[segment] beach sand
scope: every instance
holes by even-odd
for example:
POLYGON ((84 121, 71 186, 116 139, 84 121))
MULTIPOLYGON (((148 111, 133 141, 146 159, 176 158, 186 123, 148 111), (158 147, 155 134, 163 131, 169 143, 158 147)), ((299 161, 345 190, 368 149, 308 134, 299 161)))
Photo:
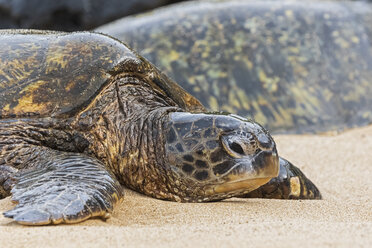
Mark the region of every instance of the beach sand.
MULTIPOLYGON (((315 247, 372 247, 372 126, 347 131, 336 135, 279 135, 274 137, 277 143, 279 154, 299 167, 321 190, 324 199, 315 201, 300 200, 239 199, 235 198, 213 203, 181 203, 169 202, 153 199, 128 190, 124 201, 116 207, 112 217, 105 222, 99 219, 89 220, 79 224, 54 226, 30 227, 21 226, 2 216, 0 218, 0 247, 7 247, 167 247, 315 247)), ((9 197, 0 201, 0 213, 13 206, 9 197)))

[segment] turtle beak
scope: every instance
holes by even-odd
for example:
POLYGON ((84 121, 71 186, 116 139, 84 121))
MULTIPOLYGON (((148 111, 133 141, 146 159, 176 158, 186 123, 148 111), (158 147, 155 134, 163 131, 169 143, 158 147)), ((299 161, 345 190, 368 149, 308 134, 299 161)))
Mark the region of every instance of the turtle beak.
POLYGON ((269 182, 273 177, 277 177, 279 173, 279 158, 274 141, 264 136, 257 138, 259 150, 253 155, 247 156, 239 159, 235 159, 236 164, 227 172, 221 178, 223 183, 213 186, 213 193, 244 192, 250 192, 269 182))

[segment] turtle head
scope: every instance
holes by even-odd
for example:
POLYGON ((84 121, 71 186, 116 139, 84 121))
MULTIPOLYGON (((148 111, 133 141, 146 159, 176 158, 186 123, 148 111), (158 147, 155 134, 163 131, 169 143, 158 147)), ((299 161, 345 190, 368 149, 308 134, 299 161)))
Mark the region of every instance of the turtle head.
POLYGON ((261 126, 254 122, 235 115, 211 114, 195 114, 179 112, 170 114, 166 129, 166 141, 165 148, 166 162, 171 173, 174 194, 176 195, 175 199, 181 201, 211 201, 239 195, 249 192, 268 182, 272 178, 277 176, 279 171, 279 159, 274 141, 268 132, 261 126))

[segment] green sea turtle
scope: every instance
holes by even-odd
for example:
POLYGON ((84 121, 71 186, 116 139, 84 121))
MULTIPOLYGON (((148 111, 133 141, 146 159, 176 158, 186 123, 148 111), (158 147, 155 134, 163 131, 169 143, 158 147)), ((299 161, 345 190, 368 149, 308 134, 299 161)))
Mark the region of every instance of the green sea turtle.
POLYGON ((372 33, 372 5, 364 2, 284 1, 196 1, 182 3, 137 16, 125 18, 97 29, 123 41, 152 62, 210 109, 225 111, 252 118, 274 133, 283 132, 297 133, 330 131, 365 125, 372 122, 372 49, 371 45, 372 33))
POLYGON ((257 123, 232 114, 208 113, 198 100, 185 91, 150 63, 120 42, 107 36, 89 32, 65 33, 30 30, 6 30, 0 32, 0 197, 11 196, 18 204, 4 215, 22 224, 33 225, 80 222, 91 217, 107 217, 115 204, 123 198, 122 185, 155 198, 183 202, 199 202, 220 200, 234 196, 249 197, 319 199, 321 195, 317 188, 296 167, 278 156, 275 144, 269 133, 257 123))

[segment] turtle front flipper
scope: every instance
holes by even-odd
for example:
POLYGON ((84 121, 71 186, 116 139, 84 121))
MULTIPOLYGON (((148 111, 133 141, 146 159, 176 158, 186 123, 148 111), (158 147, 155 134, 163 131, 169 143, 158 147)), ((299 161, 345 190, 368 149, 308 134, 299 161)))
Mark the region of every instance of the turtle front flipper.
POLYGON ((242 198, 263 198, 286 199, 322 199, 321 193, 318 189, 301 171, 301 170, 288 161, 280 157, 280 169, 278 177, 273 178, 267 183, 259 188, 247 194, 240 196, 242 198))
POLYGON ((46 163, 33 170, 16 176, 17 182, 12 190, 12 200, 19 204, 13 209, 4 213, 5 217, 12 218, 20 224, 29 225, 39 225, 69 223, 77 223, 92 217, 98 217, 107 218, 113 209, 113 205, 122 199, 123 193, 122 187, 112 174, 106 170, 103 164, 97 160, 81 154, 67 153, 61 153, 46 163))

